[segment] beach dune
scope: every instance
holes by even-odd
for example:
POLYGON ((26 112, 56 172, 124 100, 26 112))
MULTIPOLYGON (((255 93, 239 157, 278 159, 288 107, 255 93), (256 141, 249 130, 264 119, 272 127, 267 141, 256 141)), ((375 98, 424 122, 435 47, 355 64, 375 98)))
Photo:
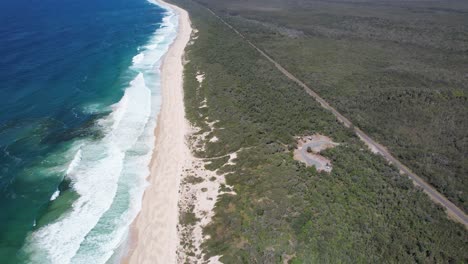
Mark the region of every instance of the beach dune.
POLYGON ((161 67, 162 105, 158 120, 158 124, 155 132, 156 136, 154 151, 150 167, 149 185, 144 194, 141 211, 132 226, 131 235, 131 248, 124 262, 143 264, 144 263, 161 263, 166 264, 175 263, 177 258, 176 251, 179 243, 177 231, 178 217, 178 208, 180 177, 186 160, 191 155, 185 141, 185 136, 188 132, 188 125, 186 120, 183 99, 183 69, 182 58, 192 30, 187 12, 179 7, 158 0, 161 5, 168 6, 176 12, 179 18, 178 35, 166 54, 161 67))

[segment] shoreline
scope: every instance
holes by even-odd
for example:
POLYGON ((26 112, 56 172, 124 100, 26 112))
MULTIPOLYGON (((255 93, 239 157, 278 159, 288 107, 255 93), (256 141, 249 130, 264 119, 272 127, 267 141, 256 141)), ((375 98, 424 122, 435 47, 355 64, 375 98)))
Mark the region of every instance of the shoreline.
POLYGON ((161 82, 162 104, 155 131, 154 151, 149 165, 150 169, 150 174, 147 178, 149 185, 144 192, 141 210, 131 225, 128 237, 128 248, 124 254, 122 263, 175 263, 177 258, 176 250, 179 244, 177 229, 179 211, 178 207, 180 183, 184 165, 190 156, 190 152, 186 144, 185 137, 188 132, 188 124, 185 118, 185 111, 183 97, 183 63, 182 59, 192 31, 188 14, 185 10, 161 0, 156 0, 158 4, 171 8, 178 16, 178 30, 176 38, 165 55, 161 67, 161 82))

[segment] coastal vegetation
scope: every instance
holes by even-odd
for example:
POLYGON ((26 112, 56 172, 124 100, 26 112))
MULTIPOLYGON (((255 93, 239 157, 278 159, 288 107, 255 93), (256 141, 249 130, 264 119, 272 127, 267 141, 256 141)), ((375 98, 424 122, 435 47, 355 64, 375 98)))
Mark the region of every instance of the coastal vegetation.
POLYGON ((392 0, 384 1, 274 1, 256 0, 250 1, 208 0, 197 0, 210 8, 287 69, 311 87, 356 125, 385 146, 401 161, 462 209, 468 212, 468 132, 468 76, 466 72, 468 44, 468 5, 466 1, 433 1, 429 2, 392 0))
MULTIPOLYGON (((210 237, 204 242, 205 258, 221 254, 223 263, 462 263, 468 261, 466 228, 448 219, 445 212, 381 157, 371 153, 353 132, 338 122, 333 115, 325 110, 300 87, 283 75, 267 60, 198 2, 189 0, 172 0, 176 4, 189 11, 193 27, 197 30, 194 42, 186 48, 185 81, 184 85, 186 116, 193 125, 202 129, 198 133, 209 133, 208 138, 218 138, 203 142, 204 148, 195 153, 199 158, 216 158, 206 168, 226 176, 227 185, 234 187, 235 194, 223 194, 217 202, 213 222, 203 230, 210 237), (326 135, 339 145, 320 153, 332 162, 334 168, 330 173, 320 172, 293 159, 292 151, 296 143, 295 136, 316 134, 326 135), (237 157, 233 164, 227 164, 227 155, 237 151, 237 157), (205 79, 201 84, 196 78, 202 73, 205 79)), ((259 1, 249 1, 258 11, 250 13, 251 17, 247 19, 229 10, 230 4, 243 8, 245 1, 202 1, 203 5, 211 4, 237 25, 243 25, 242 31, 266 47, 274 47, 266 51, 280 57, 280 42, 293 55, 286 65, 291 67, 301 59, 305 67, 320 67, 305 49, 315 42, 308 38, 301 43, 296 37, 287 38, 271 31, 271 26, 247 20, 270 11, 259 1)), ((386 106, 380 99, 387 90, 377 87, 371 95, 365 96, 353 86, 357 81, 347 75, 336 88, 334 83, 316 85, 330 92, 324 94, 327 99, 346 98, 353 91, 355 96, 346 100, 376 100, 373 107, 386 106), (348 80, 351 92, 344 89, 348 80)), ((392 96, 406 104, 408 112, 415 102, 412 98, 422 98, 396 89, 392 96)), ((303 69, 300 76, 328 76, 326 80, 332 80, 330 73, 324 69, 321 74, 303 69)), ((284 20, 301 25, 300 12, 295 20, 286 18, 292 14, 284 11, 284 20)), ((369 109, 356 108, 358 119, 368 116, 369 109)), ((279 29, 283 32, 300 36, 299 29, 279 29)), ((369 127, 357 122, 359 126, 368 129, 376 125, 368 120, 369 127)), ((352 71, 351 56, 344 72, 352 71)), ((331 48, 331 42, 322 44, 322 49, 331 48)), ((189 223, 197 220, 187 215, 185 221, 189 223)), ((336 61, 330 61, 327 69, 332 69, 336 61)), ((346 108, 346 103, 340 103, 337 108, 346 108)), ((462 91, 458 100, 466 100, 462 91)), ((279 4, 285 1, 262 1, 279 4)), ((323 53, 331 56, 333 49, 323 53)), ((370 94, 371 87, 362 91, 370 94)), ((394 119, 385 121, 395 125, 394 119)), ((303 67, 297 63, 296 69, 303 67)))

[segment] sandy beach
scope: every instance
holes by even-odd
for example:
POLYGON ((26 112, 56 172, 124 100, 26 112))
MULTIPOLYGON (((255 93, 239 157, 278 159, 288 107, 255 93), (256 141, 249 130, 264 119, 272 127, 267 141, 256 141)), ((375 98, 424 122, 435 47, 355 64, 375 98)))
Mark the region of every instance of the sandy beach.
POLYGON ((177 37, 165 56, 161 69, 162 105, 158 120, 158 124, 155 133, 156 137, 154 151, 150 167, 149 185, 144 194, 141 211, 132 226, 131 235, 131 248, 124 262, 144 264, 142 263, 176 263, 176 251, 179 243, 177 230, 179 191, 183 166, 190 157, 190 152, 186 144, 185 136, 188 132, 188 126, 185 116, 183 100, 183 67, 182 58, 192 30, 187 12, 179 7, 158 1, 162 5, 168 6, 179 14, 179 24, 177 37))

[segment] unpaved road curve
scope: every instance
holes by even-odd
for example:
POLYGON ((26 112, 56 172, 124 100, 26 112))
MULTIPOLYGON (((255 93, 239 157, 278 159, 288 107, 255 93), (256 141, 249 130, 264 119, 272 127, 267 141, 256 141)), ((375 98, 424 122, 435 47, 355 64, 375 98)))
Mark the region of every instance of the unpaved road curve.
POLYGON ((307 150, 308 147, 312 148, 312 149, 323 144, 328 144, 331 142, 327 141, 318 141, 314 142, 310 142, 303 144, 300 150, 300 154, 303 159, 307 165, 311 166, 315 166, 318 169, 323 169, 321 163, 309 157, 307 150))
POLYGON ((431 199, 445 208, 450 218, 461 223, 468 229, 468 217, 463 210, 459 208, 431 186, 413 172, 390 154, 384 147, 375 141, 361 130, 353 125, 350 121, 331 106, 315 92, 304 83, 293 75, 250 41, 232 26, 216 14, 211 9, 204 7, 223 23, 230 28, 263 56, 276 66, 278 70, 290 79, 300 85, 311 96, 320 103, 322 107, 332 112, 339 121, 343 123, 347 127, 352 127, 354 131, 361 139, 368 146, 375 152, 383 156, 388 161, 398 168, 402 172, 412 179, 415 185, 420 186, 423 190, 431 199))

